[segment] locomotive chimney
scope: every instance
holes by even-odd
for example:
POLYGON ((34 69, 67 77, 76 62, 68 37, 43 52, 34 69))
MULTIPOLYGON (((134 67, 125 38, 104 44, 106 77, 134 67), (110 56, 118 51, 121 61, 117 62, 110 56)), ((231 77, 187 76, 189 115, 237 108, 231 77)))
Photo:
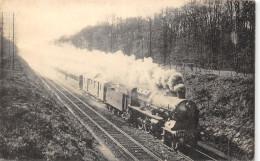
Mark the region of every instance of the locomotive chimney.
POLYGON ((185 99, 186 90, 184 84, 179 84, 175 86, 174 87, 174 92, 178 93, 177 94, 177 97, 181 99, 185 99))

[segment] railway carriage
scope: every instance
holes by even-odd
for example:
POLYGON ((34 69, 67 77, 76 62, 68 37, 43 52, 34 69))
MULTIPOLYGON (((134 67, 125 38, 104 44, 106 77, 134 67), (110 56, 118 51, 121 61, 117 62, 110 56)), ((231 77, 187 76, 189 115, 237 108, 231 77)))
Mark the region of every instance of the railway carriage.
POLYGON ((79 74, 72 74, 63 70, 61 70, 57 68, 55 70, 57 71, 57 75, 59 79, 63 80, 70 84, 76 88, 78 88, 82 89, 83 80, 83 76, 79 74))
POLYGON ((107 81, 101 78, 94 79, 96 80, 94 81, 98 82, 98 92, 99 90, 97 97, 98 99, 104 102, 106 99, 106 89, 107 91, 106 87, 108 83, 107 81))
POLYGON ((56 72, 57 72, 57 76, 58 78, 63 80, 67 80, 66 76, 67 74, 68 73, 64 71, 57 68, 55 68, 56 72))
POLYGON ((84 91, 96 97, 99 95, 99 83, 96 81, 92 79, 87 78, 86 87, 86 91, 84 91))
POLYGON ((105 101, 106 97, 105 90, 106 92, 106 85, 108 82, 103 79, 99 77, 92 79, 91 79, 90 75, 86 74, 85 73, 82 77, 83 81, 81 82, 83 82, 82 86, 83 88, 81 89, 85 92, 90 94, 98 99, 102 101, 105 101))
POLYGON ((66 81, 68 82, 72 85, 77 88, 81 88, 82 86, 82 75, 70 74, 68 72, 66 76, 67 80, 66 81))

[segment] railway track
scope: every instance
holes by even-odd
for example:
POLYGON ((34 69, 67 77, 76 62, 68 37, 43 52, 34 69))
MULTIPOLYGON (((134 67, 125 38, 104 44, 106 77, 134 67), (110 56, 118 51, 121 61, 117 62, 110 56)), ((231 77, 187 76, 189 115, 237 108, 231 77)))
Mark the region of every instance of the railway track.
MULTIPOLYGON (((53 81, 51 81, 41 77, 39 77, 46 86, 65 104, 68 109, 83 125, 87 122, 87 124, 92 124, 91 127, 97 127, 98 131, 102 133, 108 137, 117 147, 121 152, 125 159, 130 160, 128 159, 135 160, 165 160, 159 156, 155 154, 150 150, 138 142, 129 135, 117 127, 115 124, 108 120, 98 112, 91 107, 79 98, 79 97, 72 93, 65 87, 53 81)), ((214 158, 196 149, 196 153, 188 156, 182 153, 188 153, 186 152, 179 152, 175 154, 180 156, 186 160, 223 160, 223 158, 215 157, 214 158)), ((92 130, 91 128, 87 128, 88 132, 92 130)), ((94 138, 97 140, 100 138, 94 138)))
POLYGON ((106 135, 111 141, 117 145, 117 148, 121 149, 123 154, 127 160, 157 160, 162 161, 163 159, 156 155, 151 151, 142 145, 130 136, 124 132, 96 111, 91 108, 87 104, 71 93, 57 84, 46 79, 40 77, 44 84, 58 97, 59 97, 66 106, 71 113, 83 124, 87 123, 91 127, 97 127, 95 130, 96 133, 102 133, 106 135))
MULTIPOLYGON (((203 148, 199 146, 195 149, 193 149, 188 145, 184 145, 186 146, 182 146, 182 147, 178 153, 181 156, 187 160, 215 160, 213 161, 220 160, 228 160, 228 159, 217 154, 213 152, 203 148)), ((116 126, 121 127, 122 125, 122 123, 120 122, 111 120, 116 126)), ((170 151, 173 151, 172 148, 164 144, 162 144, 164 147, 170 151)), ((79 94, 74 93, 77 97, 83 100, 84 100, 83 96, 79 94)), ((65 86, 62 87, 65 88, 69 91, 71 90, 71 89, 65 86)), ((92 96, 89 96, 93 99, 98 100, 92 96)), ((132 137, 134 137, 133 135, 132 137)))

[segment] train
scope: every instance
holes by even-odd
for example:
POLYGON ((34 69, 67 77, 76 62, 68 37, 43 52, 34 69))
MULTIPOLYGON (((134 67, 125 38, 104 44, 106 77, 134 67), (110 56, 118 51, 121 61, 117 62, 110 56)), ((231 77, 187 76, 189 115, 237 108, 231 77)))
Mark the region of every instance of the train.
POLYGON ((180 90, 175 93, 168 91, 164 93, 155 94, 148 90, 141 89, 137 87, 129 87, 104 80, 100 77, 94 77, 94 78, 87 73, 83 74, 72 74, 60 69, 56 68, 57 74, 59 78, 70 83, 75 87, 92 96, 106 104, 107 109, 114 114, 121 117, 137 128, 142 129, 160 139, 165 143, 171 146, 174 150, 178 150, 180 146, 189 144, 192 147, 196 147, 199 136, 198 125, 199 112, 197 106, 193 101, 185 99, 185 90, 180 90))

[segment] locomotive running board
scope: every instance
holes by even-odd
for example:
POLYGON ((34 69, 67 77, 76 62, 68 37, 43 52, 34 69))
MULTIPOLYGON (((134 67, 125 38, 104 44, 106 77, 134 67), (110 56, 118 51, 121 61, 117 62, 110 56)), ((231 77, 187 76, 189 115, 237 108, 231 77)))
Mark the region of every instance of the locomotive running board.
POLYGON ((140 112, 141 113, 150 117, 157 120, 163 120, 163 118, 155 115, 152 115, 150 111, 143 111, 138 108, 140 107, 137 107, 129 105, 129 107, 135 110, 140 112))

